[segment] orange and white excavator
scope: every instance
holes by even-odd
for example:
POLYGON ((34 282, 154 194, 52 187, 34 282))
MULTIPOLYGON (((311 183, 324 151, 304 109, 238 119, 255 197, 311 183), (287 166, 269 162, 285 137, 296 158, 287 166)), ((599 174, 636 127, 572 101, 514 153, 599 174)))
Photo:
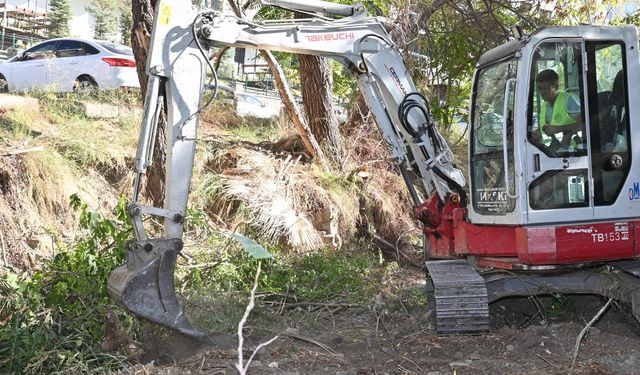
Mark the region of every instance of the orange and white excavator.
POLYGON ((632 162, 632 148, 640 146, 640 127, 632 128, 631 123, 640 121, 640 87, 628 83, 640 81, 640 61, 637 30, 632 26, 609 27, 599 26, 554 27, 521 36, 484 54, 477 63, 470 108, 469 185, 455 166, 452 153, 435 124, 424 96, 418 92, 399 50, 384 27, 385 18, 370 15, 362 4, 346 5, 314 0, 261 0, 262 6, 276 6, 309 15, 306 19, 250 21, 211 10, 196 12, 180 0, 159 0, 157 4, 148 63, 149 78, 136 161, 136 182, 129 210, 136 237, 128 243, 126 264, 113 271, 107 285, 111 297, 138 315, 191 336, 203 336, 186 319, 176 297, 173 280, 176 258, 183 248, 182 235, 194 159, 203 83, 211 64, 207 57, 209 48, 226 46, 248 47, 322 56, 340 61, 357 79, 358 85, 413 199, 416 217, 423 223, 425 259, 436 307, 437 331, 442 334, 483 332, 488 330, 488 304, 504 297, 562 293, 603 295, 629 304, 636 319, 640 317, 640 199, 640 166, 632 162), (166 191, 164 207, 147 207, 139 202, 141 182, 152 160, 159 105, 165 98, 168 105, 166 191), (164 218, 163 238, 147 238, 142 219, 148 215, 164 218), (540 77, 550 74, 557 99, 550 101, 540 77), (485 269, 510 270, 485 277, 480 272, 485 269), (557 116, 565 125, 573 121, 572 126, 550 126, 557 116))

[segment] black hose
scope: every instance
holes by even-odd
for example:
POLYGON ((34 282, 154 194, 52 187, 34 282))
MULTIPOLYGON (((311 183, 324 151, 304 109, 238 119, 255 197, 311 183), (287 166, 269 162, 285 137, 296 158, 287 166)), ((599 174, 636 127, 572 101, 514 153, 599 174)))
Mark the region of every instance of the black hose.
POLYGON ((460 203, 462 207, 466 207, 468 202, 468 198, 466 192, 462 186, 448 176, 437 167, 434 166, 432 169, 437 175, 447 182, 448 186, 457 192, 460 198, 460 203))

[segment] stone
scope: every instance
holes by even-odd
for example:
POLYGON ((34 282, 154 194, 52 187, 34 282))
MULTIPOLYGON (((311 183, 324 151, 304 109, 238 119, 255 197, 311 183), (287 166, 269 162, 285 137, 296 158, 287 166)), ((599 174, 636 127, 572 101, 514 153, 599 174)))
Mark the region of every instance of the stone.
POLYGON ((637 353, 633 353, 630 357, 625 360, 624 359, 624 364, 630 366, 635 366, 638 362, 638 355, 637 353))

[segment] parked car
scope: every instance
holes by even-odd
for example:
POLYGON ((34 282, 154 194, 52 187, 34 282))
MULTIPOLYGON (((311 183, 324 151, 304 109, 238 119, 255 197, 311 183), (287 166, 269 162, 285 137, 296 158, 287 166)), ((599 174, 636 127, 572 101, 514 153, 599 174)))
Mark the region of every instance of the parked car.
POLYGON ((15 56, 0 66, 0 92, 38 90, 50 89, 56 91, 68 92, 73 90, 89 88, 110 89, 122 87, 131 87, 140 88, 136 70, 136 65, 131 48, 125 46, 107 42, 73 38, 60 38, 46 41, 34 46, 15 56))
POLYGON ((249 116, 267 119, 274 119, 280 116, 280 106, 272 105, 268 105, 255 96, 244 93, 236 93, 236 112, 238 116, 249 116))

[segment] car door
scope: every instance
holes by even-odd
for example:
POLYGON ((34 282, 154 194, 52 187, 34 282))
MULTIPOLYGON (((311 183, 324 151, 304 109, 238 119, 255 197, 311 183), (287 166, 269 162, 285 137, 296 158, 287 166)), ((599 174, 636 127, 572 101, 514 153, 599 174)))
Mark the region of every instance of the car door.
POLYGON ((14 88, 19 91, 36 90, 41 90, 45 89, 48 83, 47 78, 47 71, 48 67, 55 58, 54 52, 58 41, 49 41, 36 46, 24 52, 20 60, 11 64, 15 64, 12 70, 11 81, 15 84, 14 88))
POLYGON ((49 65, 47 70, 48 80, 50 84, 54 85, 57 90, 62 91, 72 91, 74 87, 74 82, 76 78, 84 73, 83 69, 83 65, 87 51, 83 42, 75 40, 61 40, 57 47, 56 54, 56 58, 55 62, 49 65))

